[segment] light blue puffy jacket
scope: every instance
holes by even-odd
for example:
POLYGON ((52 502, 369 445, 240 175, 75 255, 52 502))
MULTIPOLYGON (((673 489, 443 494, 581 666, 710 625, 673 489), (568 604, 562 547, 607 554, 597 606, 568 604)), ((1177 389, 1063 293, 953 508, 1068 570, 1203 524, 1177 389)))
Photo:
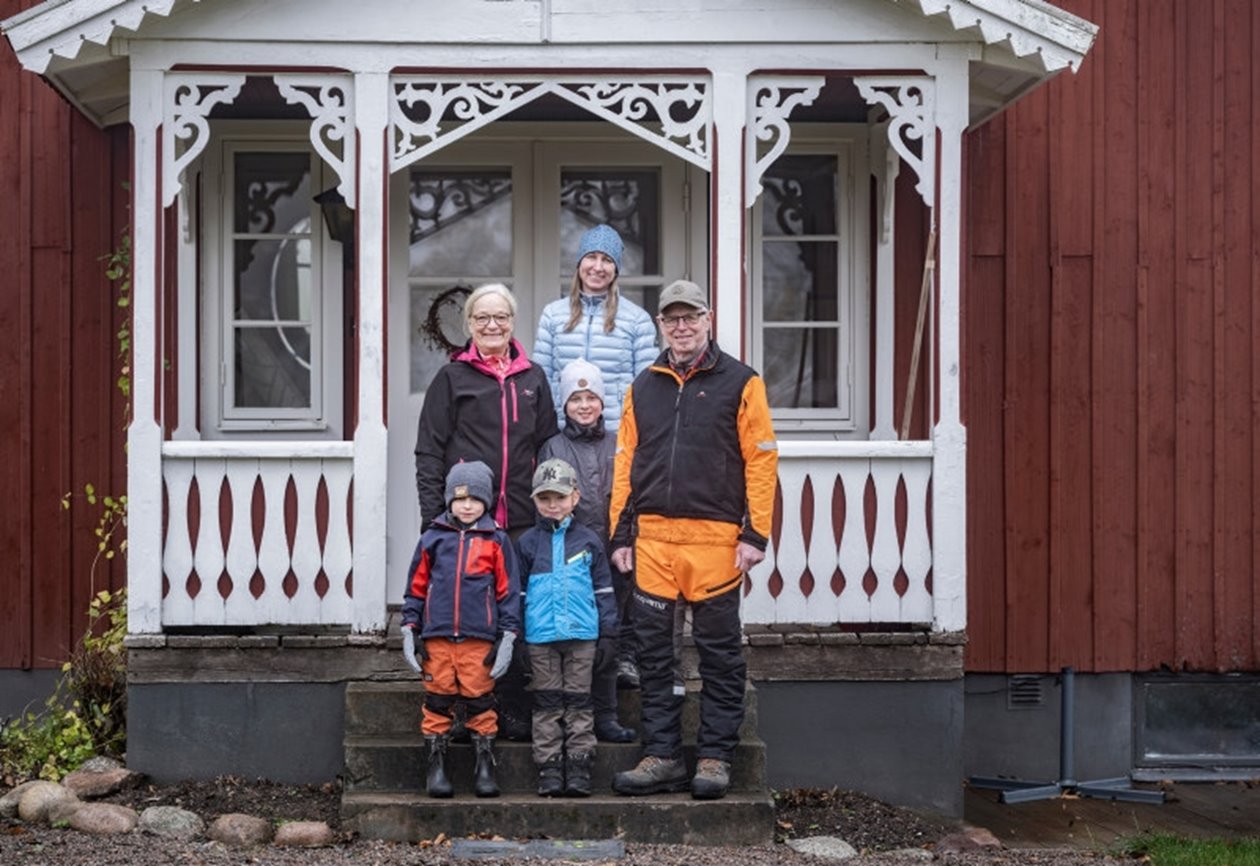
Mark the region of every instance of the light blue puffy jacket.
POLYGON ((581 295, 583 315, 572 331, 564 331, 570 315, 570 300, 567 296, 547 304, 541 315, 531 359, 545 371, 557 405, 558 420, 563 426, 564 416, 560 380, 561 370, 572 361, 582 357, 599 368, 604 380, 604 415, 606 431, 615 432, 619 425, 625 393, 636 376, 660 355, 656 345, 656 329, 652 317, 643 309, 623 296, 619 297, 614 327, 611 333, 604 331, 604 295, 581 295))

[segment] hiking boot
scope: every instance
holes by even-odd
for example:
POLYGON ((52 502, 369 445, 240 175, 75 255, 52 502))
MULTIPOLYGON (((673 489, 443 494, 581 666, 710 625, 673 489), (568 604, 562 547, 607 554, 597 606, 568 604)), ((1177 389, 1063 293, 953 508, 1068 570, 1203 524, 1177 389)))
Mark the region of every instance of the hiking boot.
POLYGON ((596 720, 594 727, 595 734, 598 741, 616 743, 632 743, 638 738, 635 730, 622 726, 615 717, 610 717, 596 720))
POLYGON ((640 675, 637 665, 632 659, 623 658, 618 660, 616 668, 616 685, 619 690, 631 690, 640 688, 640 675))
POLYGON ((594 756, 590 753, 576 755, 567 755, 565 759, 565 795, 572 797, 588 797, 591 793, 591 769, 594 756))
POLYGON ((496 797, 500 794, 495 775, 495 769, 496 763, 493 751, 494 736, 473 734, 472 738, 476 757, 474 791, 476 797, 496 797))
POLYGON ((563 795, 565 791, 564 768, 563 756, 557 755, 538 766, 538 794, 543 797, 558 797, 563 795))
POLYGON ((434 798, 450 798, 453 794, 453 788, 447 775, 446 766, 446 759, 449 742, 449 735, 426 735, 425 741, 428 752, 428 767, 426 781, 426 791, 428 796, 434 798))
POLYGON ((696 773, 691 781, 691 793, 693 798, 702 800, 719 799, 725 796, 730 784, 730 762, 712 758, 700 758, 697 763, 696 773))
POLYGON ((688 783, 686 768, 681 758, 665 758, 649 755, 643 757, 634 769, 617 773, 611 786, 616 793, 628 795, 645 795, 657 793, 676 792, 686 790, 688 783))

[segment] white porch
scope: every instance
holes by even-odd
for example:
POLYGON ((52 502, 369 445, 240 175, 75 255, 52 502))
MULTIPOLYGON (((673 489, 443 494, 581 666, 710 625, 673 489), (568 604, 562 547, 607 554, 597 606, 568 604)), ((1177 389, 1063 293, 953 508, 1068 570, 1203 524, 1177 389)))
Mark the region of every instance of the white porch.
MULTIPOLYGON (((348 21, 328 5, 290 2, 71 2, 45 4, 4 23, 20 57, 103 123, 126 116, 134 128, 133 418, 129 438, 129 627, 134 634, 158 634, 171 627, 335 625, 366 633, 386 626, 389 560, 390 484, 413 469, 391 458, 391 300, 398 282, 394 180, 396 174, 543 97, 560 100, 669 154, 707 176, 707 207, 697 200, 709 238, 702 268, 713 296, 718 343, 750 360, 759 276, 750 252, 762 179, 792 142, 794 115, 831 98, 829 120, 854 112, 867 132, 856 187, 874 184, 872 220, 864 204, 854 211, 872 260, 851 273, 856 291, 849 333, 870 336, 846 373, 858 403, 843 425, 811 425, 785 412, 779 494, 770 557, 748 577, 743 618, 749 623, 883 624, 952 632, 966 628, 965 432, 961 418, 960 285, 961 140, 966 128, 1064 68, 1076 67, 1093 38, 1089 25, 1044 6, 1015 0, 871 0, 806 4, 777 11, 769 33, 764 11, 734 0, 724 8, 682 8, 666 19, 630 4, 614 15, 583 2, 434 2, 421 32, 407 3, 382 2, 348 21), (197 193, 221 112, 230 112, 250 79, 268 79, 288 117, 304 116, 311 149, 355 213, 354 342, 339 344, 354 378, 343 428, 285 438, 286 421, 253 438, 211 434, 201 393, 219 374, 198 350, 203 307, 206 203, 197 193), (916 385, 930 396, 930 438, 899 442, 894 408, 897 361, 916 349, 896 342, 892 303, 897 243, 892 190, 902 168, 911 173, 936 240, 922 346, 934 375, 916 385), (677 35, 700 32, 710 41, 692 43, 677 35)), ((337 270, 329 242, 311 266, 337 270)))

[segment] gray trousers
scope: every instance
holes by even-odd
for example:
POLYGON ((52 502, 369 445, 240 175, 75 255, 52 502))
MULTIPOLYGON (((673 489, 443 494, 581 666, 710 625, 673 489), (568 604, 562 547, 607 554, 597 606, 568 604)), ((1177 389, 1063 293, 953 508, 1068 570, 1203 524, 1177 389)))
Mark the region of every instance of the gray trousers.
POLYGON ((532 722, 532 752, 535 763, 540 765, 557 756, 593 754, 596 744, 591 687, 596 645, 594 640, 570 640, 544 644, 528 644, 532 676, 533 707, 532 722))

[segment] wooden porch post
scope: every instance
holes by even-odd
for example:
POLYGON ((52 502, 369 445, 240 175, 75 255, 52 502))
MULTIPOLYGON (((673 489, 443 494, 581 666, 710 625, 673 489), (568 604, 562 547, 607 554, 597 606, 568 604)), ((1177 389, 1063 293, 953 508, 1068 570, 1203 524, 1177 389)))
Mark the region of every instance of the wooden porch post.
POLYGON ((714 170, 711 179, 711 223, 714 227, 710 295, 715 312, 717 343, 727 352, 744 360, 744 311, 743 307, 744 271, 743 243, 744 219, 744 167, 743 148, 746 111, 747 70, 726 68, 713 70, 713 120, 716 143, 714 151, 714 170))
POLYGON ((161 518, 162 514, 161 420, 158 415, 156 358, 160 343, 157 314, 160 280, 162 237, 161 191, 158 167, 163 163, 160 136, 163 111, 164 73, 160 70, 134 69, 131 76, 130 114, 134 132, 132 230, 132 334, 131 379, 132 418, 128 431, 127 480, 128 510, 128 631, 133 634, 161 632, 162 572, 161 518))
POLYGON ((962 631, 966 625, 966 432, 961 422, 960 294, 962 186, 961 170, 962 136, 967 124, 969 95, 966 45, 960 50, 942 46, 942 62, 937 72, 936 127, 939 137, 939 162, 937 206, 933 218, 939 223, 938 312, 938 344, 939 410, 933 433, 934 448, 933 489, 933 570, 934 626, 937 631, 962 631))
POLYGON ((355 126, 359 139, 357 177, 357 221, 356 258, 358 293, 357 331, 358 335, 357 425, 354 432, 353 557, 354 593, 353 630, 361 632, 381 629, 385 625, 387 474, 388 441, 385 419, 385 303, 388 293, 388 239, 386 215, 389 157, 387 135, 390 90, 388 73, 371 72, 355 74, 355 126))

